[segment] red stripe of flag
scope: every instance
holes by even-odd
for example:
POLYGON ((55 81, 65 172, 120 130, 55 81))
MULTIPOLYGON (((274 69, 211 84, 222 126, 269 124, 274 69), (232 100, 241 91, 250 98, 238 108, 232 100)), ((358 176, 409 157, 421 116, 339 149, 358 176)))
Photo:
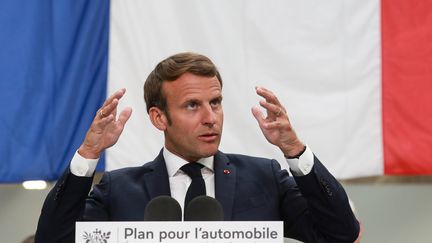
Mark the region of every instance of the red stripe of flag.
POLYGON ((413 1, 399 0, 382 0, 381 4, 382 54, 382 89, 383 129, 385 174, 432 174, 432 0, 417 0, 413 1))

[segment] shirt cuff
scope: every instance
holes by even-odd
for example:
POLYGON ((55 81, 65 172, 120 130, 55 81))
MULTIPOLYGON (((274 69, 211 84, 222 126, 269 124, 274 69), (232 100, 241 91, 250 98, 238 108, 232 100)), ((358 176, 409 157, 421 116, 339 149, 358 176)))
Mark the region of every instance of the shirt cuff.
POLYGON ((70 164, 70 170, 73 175, 83 177, 92 177, 92 176, 96 169, 97 164, 99 160, 100 159, 87 159, 83 157, 76 150, 76 152, 70 164))
POLYGON ((302 176, 306 175, 310 173, 314 164, 314 156, 309 146, 306 146, 306 150, 304 152, 299 158, 300 159, 293 158, 295 159, 290 159, 286 158, 286 160, 294 176, 302 176))

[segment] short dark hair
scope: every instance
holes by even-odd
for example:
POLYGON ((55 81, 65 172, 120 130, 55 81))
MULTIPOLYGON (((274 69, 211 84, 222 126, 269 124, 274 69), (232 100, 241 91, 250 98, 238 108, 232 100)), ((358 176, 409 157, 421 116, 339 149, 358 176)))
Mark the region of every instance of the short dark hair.
POLYGON ((200 54, 189 52, 174 54, 158 63, 154 69, 147 78, 144 85, 144 97, 146 104, 147 111, 148 113, 151 107, 156 107, 165 112, 167 111, 166 96, 163 94, 162 87, 163 82, 168 82, 176 80, 182 75, 186 73, 194 74, 199 76, 212 77, 216 76, 222 88, 222 80, 219 71, 209 58, 200 54))

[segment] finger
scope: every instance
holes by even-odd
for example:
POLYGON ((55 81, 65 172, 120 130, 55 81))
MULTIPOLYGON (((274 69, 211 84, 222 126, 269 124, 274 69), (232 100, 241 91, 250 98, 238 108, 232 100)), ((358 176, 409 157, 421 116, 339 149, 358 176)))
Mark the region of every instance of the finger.
POLYGON ((272 121, 270 122, 265 122, 262 124, 265 129, 278 129, 282 127, 283 127, 283 122, 279 121, 272 121))
POLYGON ((280 105, 280 103, 277 97, 269 90, 263 87, 256 87, 256 93, 260 96, 264 98, 267 102, 272 103, 278 105, 280 105))
POLYGON ((118 119, 117 124, 123 128, 124 126, 131 116, 132 112, 132 108, 130 107, 126 107, 120 114, 118 119))
POLYGON ((103 131, 107 125, 108 126, 112 121, 113 123, 115 116, 111 114, 107 116, 95 121, 94 124, 95 131, 99 132, 103 132, 103 131))
POLYGON ((275 118, 286 114, 284 108, 278 105, 273 104, 268 102, 264 100, 260 100, 259 102, 261 106, 267 110, 267 114, 269 117, 270 118, 275 118))
POLYGON ((275 129, 282 129, 289 132, 289 131, 293 131, 293 127, 292 127, 290 122, 288 121, 290 120, 283 120, 267 121, 267 120, 262 124, 263 128, 270 130, 275 129))
POLYGON ((111 103, 105 105, 101 108, 100 108, 99 112, 100 118, 103 118, 111 114, 113 114, 115 118, 116 114, 116 112, 118 104, 119 104, 119 100, 117 99, 115 99, 111 101, 111 103))
POLYGON ((120 100, 123 96, 125 94, 126 90, 127 89, 123 88, 117 91, 108 98, 104 103, 102 107, 104 107, 109 104, 115 99, 120 100))
POLYGON ((263 124, 265 123, 265 119, 263 114, 259 107, 255 106, 251 108, 253 109, 251 110, 253 115, 257 121, 260 127, 262 127, 262 123, 263 124))
POLYGON ((129 119, 130 118, 132 113, 132 109, 129 107, 127 107, 121 112, 118 119, 115 123, 115 132, 119 138, 124 128, 126 123, 129 119))

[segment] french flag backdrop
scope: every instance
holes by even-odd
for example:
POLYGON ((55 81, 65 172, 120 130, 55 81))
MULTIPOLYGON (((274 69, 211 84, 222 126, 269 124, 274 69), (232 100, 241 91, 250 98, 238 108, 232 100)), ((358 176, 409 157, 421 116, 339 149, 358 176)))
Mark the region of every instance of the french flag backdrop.
POLYGON ((9 183, 33 179, 56 180, 66 167, 84 137, 94 115, 107 95, 123 87, 127 88, 126 96, 121 100, 120 109, 131 105, 133 114, 117 144, 105 152, 98 170, 110 170, 126 166, 138 166, 154 158, 163 145, 163 135, 152 126, 146 114, 142 86, 148 74, 161 59, 179 52, 192 51, 208 55, 219 68, 224 81, 224 102, 225 120, 221 151, 275 158, 283 163, 283 155, 263 137, 249 109, 259 101, 254 91, 254 86, 264 86, 274 91, 285 106, 298 135, 325 164, 334 175, 341 179, 380 175, 432 175, 432 1, 428 0, 331 0, 327 1, 261 0, 236 1, 228 0, 153 0, 149 1, 129 0, 93 0, 55 1, 3 0, 0 4, 0 89, 0 106, 2 110, 0 120, 0 182, 9 183))

